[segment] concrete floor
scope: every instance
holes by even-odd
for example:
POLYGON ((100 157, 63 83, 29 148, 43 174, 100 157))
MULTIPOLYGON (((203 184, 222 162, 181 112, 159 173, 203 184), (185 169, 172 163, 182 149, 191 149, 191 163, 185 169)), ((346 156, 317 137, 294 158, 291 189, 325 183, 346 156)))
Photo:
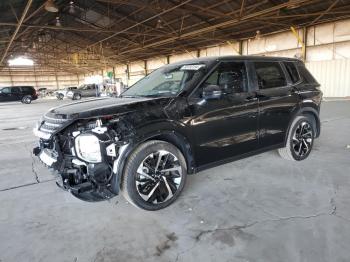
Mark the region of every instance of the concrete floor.
POLYGON ((350 101, 324 102, 322 109, 322 135, 315 143, 313 152, 306 161, 295 163, 283 160, 273 151, 211 169, 190 177, 182 196, 171 206, 159 212, 147 212, 134 208, 121 197, 117 197, 108 202, 88 203, 79 201, 57 188, 49 172, 30 154, 35 140, 30 130, 39 116, 49 108, 70 101, 42 100, 29 105, 14 103, 0 103, 0 261, 60 261, 99 261, 129 261, 279 261, 350 261, 350 249, 350 101))

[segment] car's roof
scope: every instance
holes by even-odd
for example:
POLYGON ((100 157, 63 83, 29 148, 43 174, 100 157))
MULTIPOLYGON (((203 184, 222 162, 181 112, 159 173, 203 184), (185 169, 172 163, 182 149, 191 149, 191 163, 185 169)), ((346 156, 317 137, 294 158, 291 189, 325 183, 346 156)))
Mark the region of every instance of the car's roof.
POLYGON ((33 86, 20 85, 18 86, 1 86, 0 88, 9 88, 20 87, 24 88, 22 87, 28 87, 33 88, 33 86))
POLYGON ((302 61, 296 58, 281 57, 267 56, 252 56, 239 55, 235 56, 224 56, 204 57, 196 58, 182 61, 170 64, 171 65, 181 64, 198 63, 209 63, 217 61, 238 60, 244 60, 251 61, 249 60, 258 61, 295 61, 293 62, 302 61))

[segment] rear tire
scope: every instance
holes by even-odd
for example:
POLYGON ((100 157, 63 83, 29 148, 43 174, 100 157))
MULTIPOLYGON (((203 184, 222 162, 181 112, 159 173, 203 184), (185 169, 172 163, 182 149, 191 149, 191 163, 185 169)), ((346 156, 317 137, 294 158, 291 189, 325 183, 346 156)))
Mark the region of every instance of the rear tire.
POLYGON ((285 159, 293 161, 300 161, 306 159, 309 155, 312 149, 314 138, 315 138, 316 130, 315 120, 310 116, 297 116, 293 121, 290 128, 287 139, 285 147, 278 149, 280 156, 285 159))
POLYGON ((187 174, 186 162, 180 150, 172 144, 163 141, 153 140, 142 144, 134 150, 127 160, 124 170, 121 182, 121 191, 128 202, 141 209, 153 211, 167 207, 175 201, 181 193, 185 185, 187 174))
POLYGON ((26 96, 24 96, 21 101, 23 104, 30 104, 32 100, 32 97, 28 95, 26 96))
POLYGON ((57 97, 58 100, 63 100, 64 96, 63 94, 58 94, 57 97))

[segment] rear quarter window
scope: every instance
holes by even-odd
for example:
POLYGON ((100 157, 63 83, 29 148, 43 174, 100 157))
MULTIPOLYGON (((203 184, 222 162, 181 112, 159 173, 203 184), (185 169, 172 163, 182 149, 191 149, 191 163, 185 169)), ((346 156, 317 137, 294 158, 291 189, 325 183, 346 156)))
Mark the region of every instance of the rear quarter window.
POLYGON ((318 84, 318 82, 316 80, 307 69, 303 63, 299 62, 297 65, 298 70, 301 78, 303 81, 304 82, 310 84, 318 84))
POLYGON ((18 87, 12 87, 11 93, 13 93, 17 94, 21 92, 20 88, 18 87))
POLYGON ((292 83, 294 84, 300 81, 300 77, 298 71, 294 62, 284 62, 285 67, 288 74, 292 83))

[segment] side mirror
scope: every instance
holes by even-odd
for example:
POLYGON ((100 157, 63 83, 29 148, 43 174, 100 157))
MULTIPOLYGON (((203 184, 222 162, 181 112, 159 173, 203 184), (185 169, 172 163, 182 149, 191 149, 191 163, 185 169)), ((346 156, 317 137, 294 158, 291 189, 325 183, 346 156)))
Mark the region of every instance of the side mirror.
POLYGON ((209 100, 214 99, 220 99, 222 97, 223 93, 221 88, 217 85, 209 85, 205 87, 204 86, 202 94, 202 98, 209 100))

